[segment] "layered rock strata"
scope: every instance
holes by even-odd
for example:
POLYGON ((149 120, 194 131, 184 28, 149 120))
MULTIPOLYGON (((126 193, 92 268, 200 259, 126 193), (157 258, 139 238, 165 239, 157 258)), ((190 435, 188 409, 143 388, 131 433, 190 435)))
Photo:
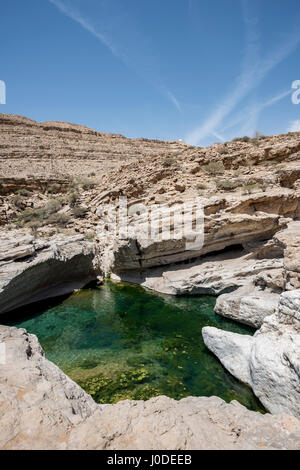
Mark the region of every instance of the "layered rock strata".
POLYGON ((94 245, 86 241, 82 235, 68 237, 52 238, 48 240, 40 240, 30 235, 19 236, 11 233, 0 239, 0 313, 5 313, 31 303, 69 293, 81 288, 97 278, 93 262, 94 258, 94 245))
MULTIPOLYGON (((299 417, 299 326, 300 252, 300 133, 251 139, 246 138, 201 149, 178 142, 163 142, 145 139, 128 139, 116 134, 104 134, 82 126, 55 122, 39 123, 23 117, 0 114, 1 143, 0 148, 0 313, 49 297, 71 292, 96 278, 96 270, 122 280, 128 280, 166 294, 219 294, 216 307, 217 314, 260 328, 253 338, 207 328, 203 332, 205 342, 233 375, 251 386, 266 408, 273 413, 286 412, 299 417), (154 230, 159 239, 145 238, 146 217, 143 212, 130 215, 130 223, 138 229, 126 240, 118 239, 107 216, 102 214, 103 204, 109 203, 118 206, 118 197, 126 195, 130 206, 160 204, 164 208, 153 212, 156 222, 167 217, 167 208, 185 204, 191 228, 195 222, 193 203, 199 196, 204 216, 204 243, 196 249, 187 248, 193 237, 191 232, 169 238, 157 222, 154 230), (24 210, 41 208, 54 198, 59 200, 59 211, 68 217, 64 235, 51 236, 58 231, 54 224, 37 227, 35 237, 30 234, 30 226, 12 233, 10 225, 20 222, 24 210), (96 255, 94 259, 94 245, 85 241, 82 236, 69 237, 70 232, 97 234, 96 255), (75 189, 77 216, 71 201, 75 189), (87 176, 89 181, 78 181, 87 176)), ((81 448, 83 440, 88 448, 142 448, 145 444, 141 436, 145 434, 151 448, 299 448, 298 421, 286 416, 263 416, 249 412, 235 403, 228 405, 216 398, 195 398, 175 402, 166 398, 157 398, 147 403, 126 402, 101 409, 89 397, 44 358, 36 339, 21 330, 1 329, 5 343, 12 347, 11 353, 16 359, 16 368, 0 366, 1 388, 0 420, 4 430, 2 448, 81 448)))
POLYGON ((124 160, 128 163, 139 158, 150 157, 160 154, 172 155, 188 146, 179 142, 166 142, 144 139, 129 139, 119 134, 106 134, 80 125, 61 122, 48 122, 40 123, 22 116, 10 115, 0 113, 0 131, 1 135, 0 156, 0 171, 8 180, 8 184, 12 185, 10 179, 17 181, 16 175, 20 178, 29 177, 36 179, 40 177, 59 175, 63 183, 66 176, 83 176, 93 172, 101 177, 110 169, 117 168, 124 160))

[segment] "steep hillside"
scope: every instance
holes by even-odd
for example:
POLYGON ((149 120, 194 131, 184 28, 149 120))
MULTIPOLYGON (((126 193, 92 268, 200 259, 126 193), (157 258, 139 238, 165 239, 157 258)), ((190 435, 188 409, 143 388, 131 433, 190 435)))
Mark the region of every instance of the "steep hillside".
POLYGON ((26 217, 26 224, 21 217, 25 209, 39 209, 45 207, 50 200, 61 200, 52 211, 65 214, 61 225, 72 231, 93 231, 99 220, 95 214, 99 204, 116 201, 119 195, 126 195, 132 203, 136 200, 148 204, 182 201, 199 196, 210 200, 217 196, 221 201, 210 203, 209 213, 215 212, 235 203, 235 212, 253 212, 252 196, 260 194, 260 212, 273 201, 277 192, 277 206, 282 197, 298 197, 300 186, 300 133, 251 139, 243 138, 226 144, 216 144, 207 148, 192 147, 181 142, 165 142, 143 139, 130 140, 120 135, 100 133, 79 125, 56 122, 39 123, 23 117, 0 114, 0 196, 1 200, 0 225, 17 222, 19 227, 28 224, 35 227, 51 225, 47 217, 42 220, 37 217, 26 217), (76 205, 86 210, 78 210, 73 210, 76 205))

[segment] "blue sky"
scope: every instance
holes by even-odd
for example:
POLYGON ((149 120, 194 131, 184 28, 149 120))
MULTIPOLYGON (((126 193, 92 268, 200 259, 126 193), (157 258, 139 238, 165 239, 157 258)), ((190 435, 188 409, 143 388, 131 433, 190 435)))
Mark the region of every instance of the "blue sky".
POLYGON ((121 133, 129 137, 144 137, 171 140, 181 138, 192 144, 202 146, 244 135, 253 135, 256 130, 269 135, 300 129, 300 105, 291 104, 292 82, 300 79, 300 0, 66 0, 6 0, 1 2, 0 17, 0 80, 5 81, 7 89, 6 104, 0 104, 0 112, 25 115, 38 121, 57 120, 79 123, 104 132, 121 133))

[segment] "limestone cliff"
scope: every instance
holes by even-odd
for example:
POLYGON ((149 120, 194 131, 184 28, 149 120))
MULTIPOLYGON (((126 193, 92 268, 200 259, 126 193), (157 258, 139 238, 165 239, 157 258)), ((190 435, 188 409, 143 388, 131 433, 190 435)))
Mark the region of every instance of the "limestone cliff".
MULTIPOLYGON (((116 279, 128 280, 160 292, 176 295, 207 294, 218 295, 216 313, 259 329, 253 338, 207 328, 203 332, 205 342, 232 374, 252 387, 254 392, 272 413, 285 412, 299 417, 299 338, 300 238, 300 133, 256 138, 244 138, 206 148, 193 147, 181 142, 165 142, 143 139, 128 139, 119 135, 101 133, 78 125, 54 122, 39 123, 20 116, 0 115, 1 144, 0 149, 0 312, 81 287, 101 273, 111 275, 116 279), (165 237, 163 228, 155 228, 162 238, 155 240, 143 237, 146 220, 144 211, 130 214, 129 221, 136 230, 125 240, 112 230, 112 220, 104 204, 118 208, 119 196, 127 196, 129 205, 142 204, 147 207, 159 204, 164 208, 186 204, 190 221, 195 223, 192 201, 199 200, 204 213, 204 243, 196 249, 188 249, 189 236, 165 237), (93 243, 88 242, 76 234, 86 235, 93 243)), ((25 357, 26 368, 20 372, 20 383, 8 386, 9 370, 3 369, 2 404, 0 408, 7 438, 2 444, 3 448, 51 448, 80 448, 83 435, 89 448, 141 448, 144 444, 140 437, 147 428, 149 448, 258 448, 293 448, 300 439, 295 434, 299 422, 285 416, 261 416, 248 412, 236 404, 227 405, 215 398, 186 399, 178 403, 166 398, 158 398, 146 403, 127 402, 100 409, 73 384, 68 383, 75 411, 72 417, 68 401, 65 413, 52 393, 50 384, 60 382, 58 396, 68 400, 70 396, 61 383, 67 380, 43 358, 39 351, 38 367, 31 357, 25 357), (20 437, 28 434, 27 419, 36 414, 39 418, 34 442, 20 437), (48 404, 55 417, 52 433, 48 430, 48 404), (39 395, 44 386, 51 400, 43 402, 39 395), (33 387, 23 395, 22 380, 33 387), (44 403, 46 411, 37 409, 33 403, 44 403), (37 370, 43 379, 41 384, 36 377, 37 370), (158 423, 156 411, 164 417, 158 423), (50 432, 50 441, 42 437, 50 432), (128 436, 128 428, 131 424, 133 431, 128 436)), ((35 339, 20 331, 2 329, 4 335, 30 345, 29 350, 39 350, 35 339)), ((154 207, 154 219, 161 217, 154 207)))

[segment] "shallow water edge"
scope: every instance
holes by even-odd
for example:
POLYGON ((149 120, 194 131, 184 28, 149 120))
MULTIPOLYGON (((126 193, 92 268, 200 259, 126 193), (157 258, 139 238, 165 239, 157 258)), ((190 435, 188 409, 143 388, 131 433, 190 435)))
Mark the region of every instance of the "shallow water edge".
POLYGON ((165 395, 177 399, 189 396, 218 396, 228 402, 235 399, 252 410, 264 412, 263 407, 248 387, 240 383, 226 371, 215 357, 208 351, 203 342, 201 332, 203 326, 213 326, 243 334, 251 335, 255 332, 250 328, 227 320, 214 313, 215 298, 207 296, 176 297, 154 293, 136 285, 108 281, 98 288, 80 290, 70 296, 23 308, 21 319, 20 311, 12 317, 4 319, 4 323, 26 329, 30 333, 37 335, 48 359, 52 361, 91 395, 99 403, 115 403, 124 399, 145 400, 158 395, 165 395))

